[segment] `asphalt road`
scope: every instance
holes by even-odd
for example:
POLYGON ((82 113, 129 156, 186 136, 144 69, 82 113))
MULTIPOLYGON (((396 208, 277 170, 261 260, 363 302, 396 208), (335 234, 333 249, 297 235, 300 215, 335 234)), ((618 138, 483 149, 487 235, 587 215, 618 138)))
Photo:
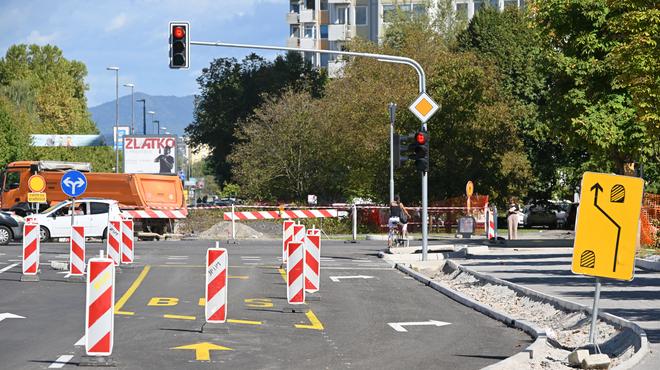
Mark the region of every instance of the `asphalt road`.
MULTIPOLYGON (((391 268, 375 255, 384 242, 365 242, 350 244, 323 240, 322 248, 320 299, 307 302, 301 313, 286 312, 286 285, 279 269, 280 241, 242 241, 236 245, 224 245, 229 251, 228 321, 216 332, 203 332, 204 258, 210 243, 205 241, 141 242, 136 245, 137 263, 131 268, 122 267, 116 275, 116 308, 114 346, 111 358, 120 369, 181 369, 185 368, 290 369, 477 369, 496 362, 522 350, 531 340, 526 335, 463 306, 391 268), (404 326, 402 331, 387 323, 426 322, 430 320, 450 323, 443 326, 428 325, 404 326), (206 361, 204 346, 213 346, 206 361), (347 276, 366 276, 370 278, 334 278, 347 276)), ((73 368, 84 358, 84 347, 79 343, 84 331, 85 284, 70 282, 64 273, 51 269, 49 260, 68 261, 67 244, 48 243, 41 246, 41 270, 39 282, 20 282, 20 245, 14 244, 0 248, 0 314, 11 313, 25 318, 6 318, 0 322, 0 369, 18 369, 73 368)), ((88 242, 87 257, 98 255, 102 243, 88 242)))

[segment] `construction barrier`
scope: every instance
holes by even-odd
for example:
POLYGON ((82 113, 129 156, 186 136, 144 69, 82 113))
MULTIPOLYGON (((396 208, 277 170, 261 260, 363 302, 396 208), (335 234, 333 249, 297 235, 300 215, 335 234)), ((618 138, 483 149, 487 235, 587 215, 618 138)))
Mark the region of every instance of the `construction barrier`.
POLYGON ((206 295, 205 314, 206 322, 211 323, 225 323, 227 314, 227 282, 228 256, 226 248, 216 248, 207 249, 206 262, 206 295))
POLYGON ((85 350, 87 355, 92 356, 109 356, 112 352, 114 327, 115 275, 114 260, 103 257, 103 252, 101 251, 101 258, 93 258, 89 260, 87 270, 86 309, 85 342, 85 350))
POLYGON ((128 264, 133 263, 134 259, 134 224, 133 220, 122 220, 121 223, 121 264, 128 264))
POLYGON ((293 229, 295 222, 293 221, 287 220, 283 222, 283 245, 282 258, 282 262, 285 263, 287 259, 287 246, 290 241, 293 241, 293 229))
POLYGON ((311 218, 334 218, 338 217, 338 209, 302 209, 300 210, 254 211, 236 212, 225 212, 223 216, 225 221, 229 221, 233 220, 237 221, 254 220, 277 219, 288 219, 311 218))
POLYGON ((40 228, 38 224, 34 223, 25 223, 23 230, 23 247, 22 270, 23 275, 37 275, 39 267, 40 243, 40 228))
POLYGON ((318 229, 309 229, 305 239, 305 268, 304 272, 305 278, 305 292, 312 293, 319 291, 320 281, 320 237, 318 229))
POLYGON ((305 238, 305 225, 295 224, 293 227, 293 241, 295 242, 299 242, 303 243, 305 238))
POLYGON ((496 217, 491 209, 486 209, 485 213, 486 217, 486 220, 484 224, 485 228, 486 236, 488 240, 492 240, 497 239, 497 231, 495 225, 496 221, 496 217))
POLYGON ((112 259, 116 266, 120 265, 121 259, 122 239, 121 224, 121 220, 112 220, 108 222, 107 243, 107 254, 108 258, 112 259))
POLYGON ((71 229, 70 245, 69 274, 72 276, 79 276, 84 275, 85 271, 85 231, 84 226, 72 226, 71 229))
POLYGON ((292 241, 288 245, 287 275, 287 300, 289 304, 305 304, 305 276, 304 278, 305 252, 303 242, 292 241))

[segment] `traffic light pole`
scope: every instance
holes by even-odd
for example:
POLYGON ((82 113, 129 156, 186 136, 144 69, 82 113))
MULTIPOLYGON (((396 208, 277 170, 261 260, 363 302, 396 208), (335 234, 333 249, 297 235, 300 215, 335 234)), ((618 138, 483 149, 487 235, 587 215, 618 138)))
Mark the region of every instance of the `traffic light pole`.
MULTIPOLYGON (((190 40, 190 45, 253 49, 281 51, 305 52, 319 55, 321 54, 338 55, 369 58, 388 63, 403 64, 413 67, 418 75, 419 94, 426 93, 426 84, 425 73, 421 65, 413 59, 405 57, 391 55, 366 53, 349 51, 327 50, 288 47, 246 44, 231 43, 221 42, 214 42, 194 41, 190 40)), ((427 260, 428 244, 428 183, 427 172, 423 172, 422 177, 422 236, 423 260, 427 260)), ((424 124, 421 129, 426 130, 426 125, 424 124)))
POLYGON ((390 103, 389 106, 390 128, 390 180, 389 195, 390 205, 394 200, 394 165, 395 167, 394 160, 394 125, 395 119, 396 103, 390 103))

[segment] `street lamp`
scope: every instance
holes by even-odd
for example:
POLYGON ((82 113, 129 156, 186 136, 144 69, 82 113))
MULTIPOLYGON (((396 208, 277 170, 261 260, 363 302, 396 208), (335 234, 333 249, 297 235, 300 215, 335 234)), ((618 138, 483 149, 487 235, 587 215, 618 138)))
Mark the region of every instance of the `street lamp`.
POLYGON ((159 135, 161 130, 165 132, 165 134, 168 134, 169 136, 169 132, 167 131, 167 127, 165 127, 159 126, 159 135))
POLYGON ((113 136, 116 155, 116 163, 115 167, 116 173, 118 173, 118 169, 119 153, 117 144, 118 128, 118 117, 119 111, 118 94, 118 90, 119 85, 118 80, 119 67, 107 67, 106 69, 111 71, 115 71, 116 87, 116 109, 115 120, 114 131, 113 136))
POLYGON ((146 100, 144 99, 138 99, 137 102, 141 102, 143 105, 143 134, 146 135, 146 100))
POLYGON ((160 121, 158 120, 154 120, 153 123, 154 123, 158 126, 155 127, 157 128, 156 133, 158 137, 160 134, 160 121))
POLYGON ((134 101, 135 103, 134 94, 134 87, 135 85, 131 83, 128 83, 123 85, 125 87, 129 87, 131 90, 131 129, 130 133, 134 135, 134 101))
MULTIPOLYGON (((151 115, 151 119, 152 125, 153 125, 156 112, 154 111, 147 111, 147 114, 151 115)), ((145 136, 146 134, 146 125, 145 127, 145 136)))

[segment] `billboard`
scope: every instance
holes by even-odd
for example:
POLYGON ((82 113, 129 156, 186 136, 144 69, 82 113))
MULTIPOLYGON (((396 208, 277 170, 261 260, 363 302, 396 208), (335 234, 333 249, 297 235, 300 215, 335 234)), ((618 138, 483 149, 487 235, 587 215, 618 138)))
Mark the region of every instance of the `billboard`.
POLYGON ((32 145, 36 147, 72 147, 95 146, 104 146, 103 135, 69 135, 47 134, 36 134, 31 136, 32 138, 32 145))
POLYGON ((114 126, 113 128, 114 146, 115 150, 122 150, 123 148, 123 140, 124 136, 126 136, 130 135, 130 127, 126 126, 114 126))
POLYGON ((176 174, 176 136, 124 136, 124 173, 163 174, 176 174))

